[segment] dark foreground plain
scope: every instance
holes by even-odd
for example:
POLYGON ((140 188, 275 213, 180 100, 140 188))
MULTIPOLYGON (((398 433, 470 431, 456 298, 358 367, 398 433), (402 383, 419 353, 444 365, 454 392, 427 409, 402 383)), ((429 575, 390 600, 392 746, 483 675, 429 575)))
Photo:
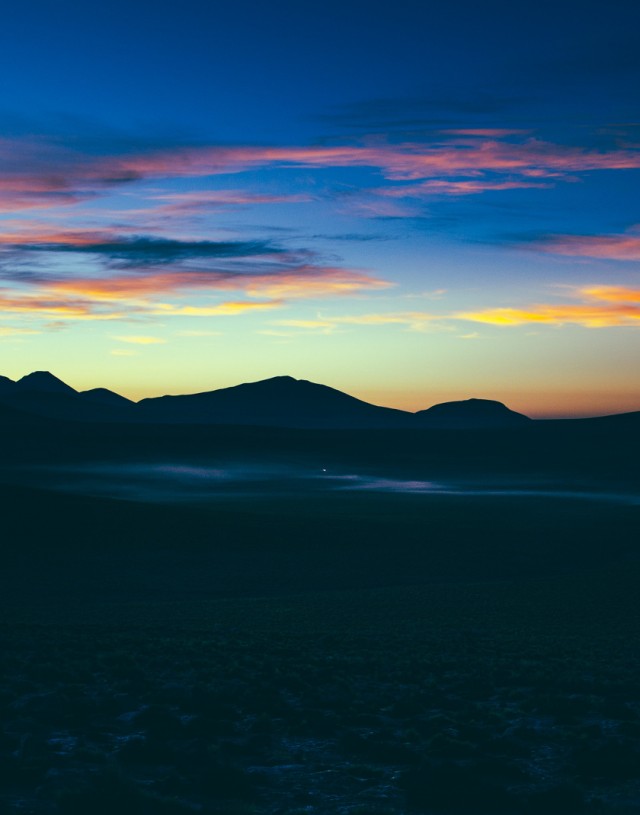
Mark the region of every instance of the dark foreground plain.
POLYGON ((515 814, 636 813, 640 808, 640 662, 638 604, 640 517, 636 469, 638 441, 635 428, 546 425, 510 431, 471 433, 380 431, 356 432, 95 426, 36 421, 5 416, 2 492, 0 742, 0 812, 72 815, 123 813, 350 813, 515 814), (140 473, 141 461, 157 475, 177 468, 181 473, 237 466, 272 469, 249 489, 223 487, 214 477, 191 501, 188 488, 153 496, 145 479, 144 501, 117 489, 127 468, 140 473), (325 486, 324 473, 379 479, 378 487, 358 490, 325 486), (455 486, 451 491, 403 490, 396 486, 415 482, 455 486))

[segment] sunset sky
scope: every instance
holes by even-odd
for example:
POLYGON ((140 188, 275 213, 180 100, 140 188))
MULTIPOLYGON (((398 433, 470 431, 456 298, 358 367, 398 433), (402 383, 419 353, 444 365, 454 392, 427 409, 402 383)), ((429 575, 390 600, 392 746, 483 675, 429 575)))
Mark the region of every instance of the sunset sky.
POLYGON ((416 410, 444 400, 474 397, 496 398, 532 416, 589 415, 640 409, 640 5, 627 2, 470 2, 285 2, 31 2, 3 7, 0 47, 0 372, 15 379, 33 370, 49 370, 79 390, 103 385, 131 397, 201 391, 284 374, 327 384, 378 404, 416 410))

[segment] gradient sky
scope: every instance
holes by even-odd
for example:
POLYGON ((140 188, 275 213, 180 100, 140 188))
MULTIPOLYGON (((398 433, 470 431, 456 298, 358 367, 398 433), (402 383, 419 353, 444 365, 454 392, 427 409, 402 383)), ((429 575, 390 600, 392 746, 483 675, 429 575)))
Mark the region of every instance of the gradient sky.
POLYGON ((14 378, 46 368, 78 389, 105 386, 131 397, 207 390, 281 374, 322 382, 373 402, 413 410, 453 398, 494 397, 532 416, 589 415, 640 409, 640 5, 627 2, 358 2, 121 2, 25 2, 5 5, 0 34, 0 373, 14 378))

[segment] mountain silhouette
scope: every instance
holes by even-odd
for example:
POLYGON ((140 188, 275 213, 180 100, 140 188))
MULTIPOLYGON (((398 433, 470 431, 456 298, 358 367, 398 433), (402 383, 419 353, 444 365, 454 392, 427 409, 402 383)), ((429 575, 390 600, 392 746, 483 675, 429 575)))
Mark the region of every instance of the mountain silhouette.
POLYGON ((306 428, 411 427, 411 414, 398 410, 372 405, 333 388, 288 376, 279 376, 273 378, 203 393, 179 396, 167 396, 145 399, 138 403, 140 411, 149 420, 172 423, 176 422, 254 425, 306 428))
POLYGON ((38 370, 15 381, 0 375, 0 405, 25 414, 72 421, 141 424, 228 425, 309 429, 435 429, 472 430, 514 428, 530 425, 569 425, 575 423, 592 423, 596 426, 612 423, 633 427, 640 423, 640 412, 587 419, 532 422, 530 418, 509 408, 499 401, 477 398, 441 403, 415 413, 374 405, 328 386, 284 376, 193 394, 147 398, 136 403, 106 388, 96 388, 79 392, 49 372, 38 370))
POLYGON ((499 401, 471 398, 472 399, 437 404, 425 410, 420 411, 415 414, 416 418, 423 426, 438 427, 495 427, 518 426, 531 421, 529 417, 511 410, 499 401))
POLYGON ((38 371, 27 375, 15 382, 3 377, 0 383, 0 400, 4 405, 17 410, 22 414, 76 421, 94 422, 111 421, 130 421, 133 417, 124 413, 123 406, 133 407, 133 403, 123 397, 104 389, 96 389, 98 396, 79 392, 49 372, 38 371), (105 396, 111 393, 111 399, 105 396))
POLYGON ((95 388, 79 392, 79 396, 86 400, 97 403, 115 406, 122 406, 126 405, 130 406, 134 404, 132 401, 106 388, 95 388))
POLYGON ((73 394, 78 393, 74 389, 50 373, 45 371, 36 371, 23 377, 15 383, 16 390, 23 393, 34 392, 40 393, 73 394))

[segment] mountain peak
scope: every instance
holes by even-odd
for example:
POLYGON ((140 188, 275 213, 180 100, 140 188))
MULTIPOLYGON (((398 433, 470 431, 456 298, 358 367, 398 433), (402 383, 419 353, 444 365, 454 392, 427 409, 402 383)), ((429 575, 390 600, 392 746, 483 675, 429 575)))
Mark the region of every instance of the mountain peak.
POLYGON ((25 376, 16 382, 16 387, 23 392, 29 391, 33 392, 64 393, 68 394, 77 392, 75 390, 54 375, 47 371, 36 371, 25 376))
POLYGON ((132 401, 108 389, 99 387, 79 392, 79 395, 85 399, 90 400, 94 402, 120 406, 125 405, 133 405, 132 401))
POLYGON ((270 377, 265 379, 250 383, 243 383, 246 384, 258 385, 281 384, 285 384, 294 383, 300 381, 289 375, 277 375, 279 376, 270 377))
POLYGON ((474 398, 464 400, 440 403, 417 413, 423 421, 427 421, 444 425, 459 426, 465 425, 474 426, 488 426, 508 424, 519 424, 530 421, 528 417, 511 410, 501 402, 494 400, 474 398))

